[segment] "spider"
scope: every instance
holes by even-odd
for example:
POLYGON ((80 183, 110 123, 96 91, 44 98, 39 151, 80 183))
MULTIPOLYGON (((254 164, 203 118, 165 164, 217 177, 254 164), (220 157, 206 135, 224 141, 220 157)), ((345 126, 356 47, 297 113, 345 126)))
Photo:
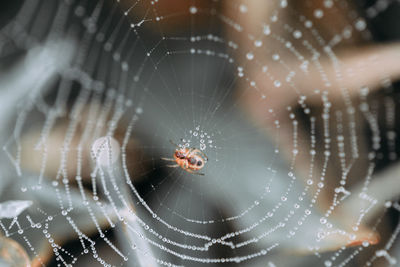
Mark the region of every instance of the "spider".
POLYGON ((198 175, 203 175, 205 174, 197 172, 197 171, 203 168, 205 164, 208 160, 207 156, 201 151, 195 148, 182 148, 177 145, 170 140, 171 143, 176 146, 175 152, 174 153, 173 158, 161 158, 162 160, 169 161, 174 161, 177 163, 172 165, 166 165, 169 167, 175 168, 180 167, 184 170, 190 173, 198 175))

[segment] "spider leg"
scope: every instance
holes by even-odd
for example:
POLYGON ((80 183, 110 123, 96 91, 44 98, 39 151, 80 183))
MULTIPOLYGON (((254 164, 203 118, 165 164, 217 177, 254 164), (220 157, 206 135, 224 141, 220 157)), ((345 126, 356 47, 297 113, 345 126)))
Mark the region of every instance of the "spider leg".
POLYGON ((175 159, 169 158, 161 158, 161 160, 170 161, 175 161, 175 159))
POLYGON ((176 164, 175 164, 173 165, 165 165, 168 167, 175 168, 180 166, 176 164))
POLYGON ((198 149, 195 149, 191 152, 195 152, 194 153, 202 155, 206 160, 207 162, 208 160, 208 158, 205 153, 198 149))
POLYGON ((186 170, 186 171, 193 174, 197 175, 204 176, 204 173, 201 173, 193 171, 189 169, 186 170))
POLYGON ((182 168, 189 171, 188 167, 189 168, 188 162, 186 161, 185 161, 182 167, 184 167, 182 168))
POLYGON ((170 139, 170 141, 169 139, 170 143, 177 147, 180 147, 176 144, 170 139))

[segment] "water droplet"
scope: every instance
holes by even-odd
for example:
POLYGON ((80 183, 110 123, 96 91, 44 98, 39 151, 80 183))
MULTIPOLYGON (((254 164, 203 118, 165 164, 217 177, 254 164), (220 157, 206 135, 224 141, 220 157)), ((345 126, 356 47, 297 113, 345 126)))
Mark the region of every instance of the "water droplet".
POLYGON ((191 6, 189 10, 191 14, 196 14, 198 10, 197 9, 195 6, 191 6))
POLYGON ((248 52, 246 56, 248 60, 253 60, 254 58, 254 54, 250 52, 249 53, 248 52))
POLYGON ((301 38, 302 36, 302 32, 298 30, 295 30, 293 33, 294 38, 297 39, 301 38))
POLYGON ((242 3, 239 7, 240 12, 242 13, 246 13, 248 10, 247 6, 243 4, 242 3))
POLYGON ((322 10, 320 9, 316 9, 314 12, 314 16, 319 19, 323 17, 324 14, 322 10))
POLYGON ((280 58, 279 54, 274 54, 272 57, 274 61, 278 61, 280 58))
POLYGON ((367 25, 366 24, 365 20, 363 19, 358 19, 355 24, 355 28, 360 31, 361 31, 365 30, 367 25))
POLYGON ((270 35, 271 31, 270 26, 268 25, 264 25, 263 30, 264 35, 270 35))
POLYGON ((276 87, 280 87, 281 86, 281 82, 277 80, 274 81, 274 86, 276 87))

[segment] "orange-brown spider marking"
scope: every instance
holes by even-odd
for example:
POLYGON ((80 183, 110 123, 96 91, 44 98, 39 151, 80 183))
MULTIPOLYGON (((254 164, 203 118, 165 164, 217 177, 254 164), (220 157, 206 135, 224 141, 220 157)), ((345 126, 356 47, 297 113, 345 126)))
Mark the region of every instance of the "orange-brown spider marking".
POLYGON ((201 151, 195 148, 182 148, 170 141, 176 148, 172 158, 160 158, 163 160, 170 161, 174 161, 177 163, 172 165, 166 165, 169 167, 174 167, 172 168, 180 167, 184 170, 190 173, 200 175, 205 175, 202 173, 196 172, 203 168, 205 164, 208 160, 207 156, 201 151))

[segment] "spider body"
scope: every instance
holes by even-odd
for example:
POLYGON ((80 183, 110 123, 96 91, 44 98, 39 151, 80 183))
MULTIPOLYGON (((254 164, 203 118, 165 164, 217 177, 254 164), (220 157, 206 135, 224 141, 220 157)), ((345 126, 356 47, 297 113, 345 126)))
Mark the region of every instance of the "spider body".
POLYGON ((200 150, 195 148, 182 148, 178 146, 171 141, 176 147, 175 151, 173 155, 173 159, 167 158, 162 158, 163 160, 170 161, 174 161, 177 163, 173 165, 166 165, 169 167, 180 167, 187 172, 199 175, 205 175, 202 173, 196 172, 203 168, 205 164, 208 160, 207 156, 200 150))

